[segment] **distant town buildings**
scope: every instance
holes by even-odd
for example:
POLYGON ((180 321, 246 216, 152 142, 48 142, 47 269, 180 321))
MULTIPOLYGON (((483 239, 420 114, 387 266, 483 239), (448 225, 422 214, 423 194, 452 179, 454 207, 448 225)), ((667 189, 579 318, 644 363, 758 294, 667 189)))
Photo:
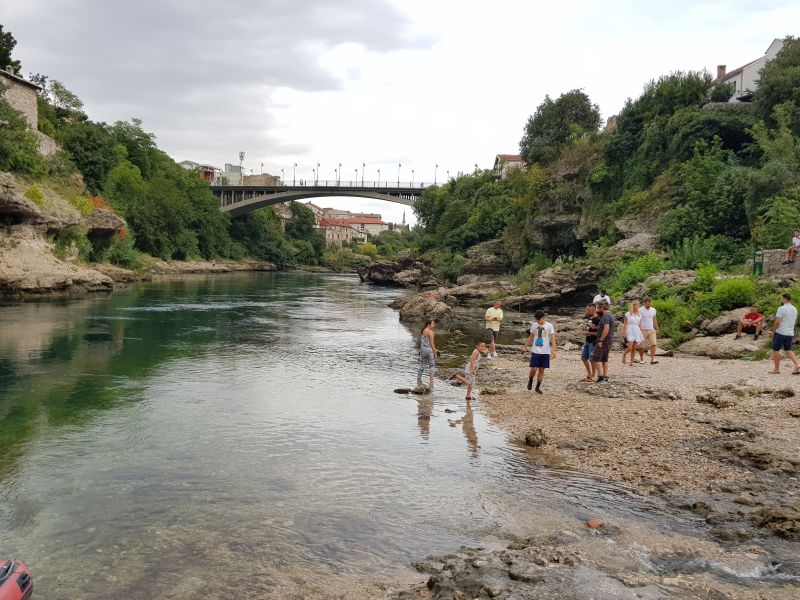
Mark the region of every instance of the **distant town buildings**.
POLYGON ((777 55, 784 45, 784 39, 775 39, 769 46, 764 55, 732 71, 726 71, 726 65, 717 65, 717 76, 713 83, 718 85, 727 84, 732 84, 732 95, 727 102, 751 102, 753 92, 757 89, 761 71, 767 63, 777 55))
POLYGON ((177 163, 185 169, 191 171, 197 171, 202 179, 210 183, 215 183, 220 173, 220 169, 212 165, 198 163, 189 160, 185 160, 177 163))
POLYGON ((512 169, 524 168, 525 164, 523 159, 520 155, 504 154, 497 154, 492 171, 493 178, 498 179, 504 179, 512 169))
POLYGON ((326 242, 330 245, 338 245, 347 244, 354 240, 360 242, 366 241, 369 235, 377 235, 382 231, 389 230, 389 224, 382 221, 380 213, 353 213, 344 209, 326 208, 321 207, 309 201, 306 205, 314 213, 317 226, 326 238, 326 242))
MULTIPOLYGON (((281 185, 281 180, 279 176, 272 175, 265 173, 254 175, 244 175, 243 178, 244 182, 243 185, 248 186, 277 186, 281 185)), ((236 184, 228 184, 232 186, 236 184)))
POLYGON ((217 182, 218 185, 243 185, 244 181, 243 176, 244 178, 243 168, 239 165, 233 165, 229 163, 226 163, 223 171, 219 175, 217 182))

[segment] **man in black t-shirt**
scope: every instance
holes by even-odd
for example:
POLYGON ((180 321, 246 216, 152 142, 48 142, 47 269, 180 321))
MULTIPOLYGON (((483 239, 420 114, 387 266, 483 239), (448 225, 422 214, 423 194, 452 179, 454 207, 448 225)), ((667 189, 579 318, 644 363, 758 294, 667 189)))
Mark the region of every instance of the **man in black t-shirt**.
POLYGON ((583 381, 591 382, 594 381, 596 374, 594 371, 591 359, 594 350, 597 337, 597 330, 600 319, 595 304, 587 304, 585 317, 586 321, 585 329, 582 331, 585 336, 585 341, 582 348, 581 356, 581 360, 586 370, 587 374, 583 381))
POLYGON ((598 304, 598 310, 600 314, 600 319, 598 323, 597 339, 592 358, 593 367, 597 376, 596 383, 608 382, 608 367, 609 353, 614 341, 614 335, 616 324, 613 314, 610 312, 608 303, 602 302, 598 304))

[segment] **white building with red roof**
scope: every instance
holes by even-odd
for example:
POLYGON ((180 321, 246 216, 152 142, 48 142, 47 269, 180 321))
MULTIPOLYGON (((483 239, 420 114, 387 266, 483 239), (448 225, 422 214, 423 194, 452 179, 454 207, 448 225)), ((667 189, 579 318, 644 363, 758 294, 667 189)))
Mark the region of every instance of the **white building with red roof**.
POLYGON ((732 85, 732 95, 728 102, 751 102, 753 92, 757 89, 761 71, 770 60, 774 59, 783 47, 785 42, 783 39, 775 39, 767 49, 764 55, 732 71, 726 71, 726 65, 717 65, 717 77, 714 81, 715 85, 728 84, 732 85))
POLYGON ((492 172, 493 177, 496 179, 502 179, 506 177, 511 169, 525 168, 525 164, 521 155, 503 154, 497 154, 495 160, 492 172))

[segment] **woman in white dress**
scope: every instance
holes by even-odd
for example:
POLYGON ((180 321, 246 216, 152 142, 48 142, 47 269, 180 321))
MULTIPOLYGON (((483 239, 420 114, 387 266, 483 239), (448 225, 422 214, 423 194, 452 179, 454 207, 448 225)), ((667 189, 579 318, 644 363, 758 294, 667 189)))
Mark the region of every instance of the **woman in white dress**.
POLYGON ((644 337, 640 328, 641 316, 639 313, 640 303, 637 301, 633 301, 628 312, 626 312, 625 316, 623 332, 627 345, 622 360, 624 365, 625 363, 627 354, 630 353, 630 366, 633 367, 636 354, 637 346, 644 341, 644 337))

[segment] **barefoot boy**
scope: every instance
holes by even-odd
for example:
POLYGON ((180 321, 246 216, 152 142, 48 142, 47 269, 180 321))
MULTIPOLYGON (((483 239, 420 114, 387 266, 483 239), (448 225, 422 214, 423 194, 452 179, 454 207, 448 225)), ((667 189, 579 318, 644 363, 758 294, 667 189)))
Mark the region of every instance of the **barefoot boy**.
POLYGON ((529 378, 527 388, 531 390, 535 374, 537 380, 535 392, 542 395, 541 385, 544 377, 545 369, 549 368, 551 359, 556 359, 556 337, 553 325, 545 320, 545 311, 537 310, 534 314, 534 321, 531 326, 529 336, 525 342, 522 350, 523 354, 533 343, 533 349, 531 354, 529 378))
POLYGON ((472 399, 472 391, 482 355, 486 352, 486 346, 485 341, 479 339, 468 361, 465 366, 463 376, 457 373, 453 375, 453 378, 467 385, 466 396, 467 401, 472 399))

